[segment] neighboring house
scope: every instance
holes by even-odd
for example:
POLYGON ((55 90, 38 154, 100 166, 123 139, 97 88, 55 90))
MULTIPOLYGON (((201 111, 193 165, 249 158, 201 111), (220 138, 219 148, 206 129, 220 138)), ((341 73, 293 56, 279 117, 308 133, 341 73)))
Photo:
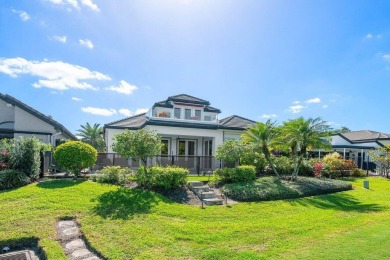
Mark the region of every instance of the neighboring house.
POLYGON ((43 114, 22 102, 9 95, 0 93, 0 139, 4 138, 35 137, 39 139, 42 142, 55 145, 56 140, 65 139, 77 140, 77 138, 68 130, 62 125, 49 116, 43 114))
POLYGON ((380 148, 390 143, 390 134, 387 134, 369 130, 360 130, 362 131, 357 131, 341 133, 332 135, 331 138, 332 150, 338 152, 343 155, 344 158, 348 159, 352 159, 359 168, 366 169, 369 162, 370 164, 370 159, 368 155, 368 151, 380 148))
POLYGON ((149 130, 154 130, 162 137, 163 148, 161 152, 161 156, 157 159, 157 163, 162 164, 174 164, 186 167, 197 172, 216 168, 220 165, 213 157, 218 146, 226 140, 231 139, 238 139, 247 127, 256 122, 251 120, 235 115, 219 120, 218 117, 222 110, 210 106, 210 102, 199 98, 184 94, 174 96, 168 97, 166 100, 155 103, 147 113, 137 115, 113 122, 104 125, 104 135, 107 146, 107 152, 113 153, 112 147, 114 135, 125 131, 125 129, 134 130, 142 129, 149 130))

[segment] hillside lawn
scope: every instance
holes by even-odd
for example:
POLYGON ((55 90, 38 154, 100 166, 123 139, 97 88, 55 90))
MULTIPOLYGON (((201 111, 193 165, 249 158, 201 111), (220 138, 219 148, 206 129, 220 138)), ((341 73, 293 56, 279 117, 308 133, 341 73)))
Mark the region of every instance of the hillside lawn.
POLYGON ((204 208, 174 203, 158 194, 137 189, 129 189, 111 185, 104 185, 88 181, 54 180, 31 185, 14 190, 0 192, 0 246, 16 244, 21 240, 28 241, 39 239, 39 244, 46 252, 48 259, 66 259, 56 238, 55 224, 58 219, 66 217, 76 217, 88 241, 100 254, 109 259, 129 259, 134 258, 171 259, 175 258, 194 259, 261 259, 265 258, 282 259, 385 259, 390 257, 390 251, 387 246, 390 235, 390 180, 374 177, 370 179, 370 190, 363 189, 363 179, 349 179, 355 190, 326 195, 279 201, 241 203, 228 206, 217 206, 204 208))

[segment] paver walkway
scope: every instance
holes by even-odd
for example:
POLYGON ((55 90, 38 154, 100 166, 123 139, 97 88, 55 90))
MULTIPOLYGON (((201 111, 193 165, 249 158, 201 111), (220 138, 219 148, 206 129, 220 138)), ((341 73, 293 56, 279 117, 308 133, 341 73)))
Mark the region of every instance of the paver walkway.
POLYGON ((98 260, 102 259, 88 249, 84 240, 81 232, 77 223, 73 220, 64 220, 58 222, 57 227, 58 236, 64 251, 68 258, 72 260, 98 260))

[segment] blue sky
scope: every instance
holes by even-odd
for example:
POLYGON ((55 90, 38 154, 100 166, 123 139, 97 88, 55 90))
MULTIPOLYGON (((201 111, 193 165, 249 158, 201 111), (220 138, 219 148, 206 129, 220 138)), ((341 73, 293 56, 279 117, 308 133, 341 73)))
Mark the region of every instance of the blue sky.
POLYGON ((185 93, 210 101, 211 105, 222 110, 221 118, 235 114, 258 121, 271 118, 280 122, 298 117, 320 117, 336 128, 345 126, 353 130, 367 129, 390 133, 390 124, 387 118, 390 89, 390 1, 344 1, 340 0, 314 1, 208 0, 124 1, 82 0, 26 0, 22 1, 0 1, 0 92, 9 94, 57 120, 74 133, 85 122, 104 124, 144 111, 157 102, 173 95, 185 93))

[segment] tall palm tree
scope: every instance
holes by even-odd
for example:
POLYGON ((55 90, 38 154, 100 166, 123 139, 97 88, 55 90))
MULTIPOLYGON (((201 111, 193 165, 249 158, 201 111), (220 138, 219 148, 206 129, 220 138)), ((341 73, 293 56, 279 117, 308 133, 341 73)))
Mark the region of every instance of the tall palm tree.
POLYGON ((276 122, 271 122, 271 120, 266 120, 268 122, 264 123, 259 122, 254 125, 250 127, 242 134, 242 138, 243 142, 253 145, 255 149, 259 149, 264 155, 269 164, 270 164, 273 171, 278 177, 280 177, 274 164, 271 157, 270 147, 272 147, 276 142, 277 138, 279 134, 278 130, 276 126, 276 122))
POLYGON ((87 125, 80 125, 81 129, 77 130, 78 132, 76 135, 81 137, 81 141, 82 141, 89 144, 95 148, 98 152, 103 152, 105 149, 105 142, 101 135, 103 128, 99 126, 101 125, 96 123, 92 126, 88 123, 85 124, 87 125))
POLYGON ((281 139, 282 142, 289 146, 291 154, 293 158, 294 162, 294 170, 292 174, 292 179, 296 179, 298 175, 299 169, 308 149, 313 148, 324 148, 330 146, 330 142, 326 135, 329 131, 329 126, 326 121, 324 121, 319 118, 308 118, 307 120, 302 117, 284 122, 280 132, 282 132, 281 139))

